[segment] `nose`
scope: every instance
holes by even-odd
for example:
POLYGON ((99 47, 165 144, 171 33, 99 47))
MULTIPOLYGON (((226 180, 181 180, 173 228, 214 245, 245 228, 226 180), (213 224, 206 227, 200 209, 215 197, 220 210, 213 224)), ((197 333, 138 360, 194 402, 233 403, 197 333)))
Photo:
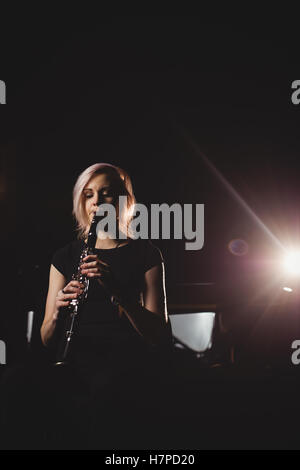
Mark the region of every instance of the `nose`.
POLYGON ((96 193, 94 198, 93 205, 95 208, 96 210, 104 201, 103 195, 100 193, 96 193))

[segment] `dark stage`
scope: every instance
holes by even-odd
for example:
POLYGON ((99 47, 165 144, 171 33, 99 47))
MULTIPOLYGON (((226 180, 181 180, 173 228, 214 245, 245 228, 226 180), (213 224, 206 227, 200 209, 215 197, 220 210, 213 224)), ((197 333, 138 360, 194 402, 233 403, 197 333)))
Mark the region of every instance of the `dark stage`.
MULTIPOLYGON (((14 439, 13 428, 19 421, 12 417, 10 432, 1 427, 1 445, 6 449, 28 448, 141 449, 300 449, 298 423, 300 416, 298 395, 300 382, 300 270, 299 164, 300 78, 297 32, 290 24, 207 23, 201 16, 143 16, 101 15, 94 19, 92 14, 86 21, 68 23, 62 20, 50 25, 43 20, 31 27, 14 26, 1 33, 4 48, 1 58, 0 80, 5 86, 5 104, 0 104, 0 187, 2 266, 2 291, 0 325, 1 394, 11 373, 15 399, 20 412, 18 436, 14 439), (161 250, 165 265, 167 305, 173 330, 173 348, 171 354, 159 361, 157 355, 136 386, 145 399, 142 403, 119 389, 108 400, 111 405, 118 403, 124 415, 106 421, 106 441, 100 423, 91 434, 79 434, 74 441, 59 433, 54 424, 47 426, 40 416, 46 406, 41 400, 34 403, 38 371, 43 375, 49 366, 49 354, 42 345, 39 331, 44 317, 50 266, 53 254, 76 237, 72 206, 72 190, 78 176, 86 167, 99 162, 106 162, 125 169, 131 177, 137 202, 149 207, 154 204, 204 205, 203 247, 187 250, 187 237, 174 237, 174 230, 164 239, 162 230, 152 243, 161 250), (28 311, 34 311, 32 336, 27 344, 28 311), (136 409, 130 418, 127 412, 130 406, 136 409)), ((130 385, 128 377, 123 377, 124 388, 130 385)), ((74 426, 85 426, 79 420, 74 426)))

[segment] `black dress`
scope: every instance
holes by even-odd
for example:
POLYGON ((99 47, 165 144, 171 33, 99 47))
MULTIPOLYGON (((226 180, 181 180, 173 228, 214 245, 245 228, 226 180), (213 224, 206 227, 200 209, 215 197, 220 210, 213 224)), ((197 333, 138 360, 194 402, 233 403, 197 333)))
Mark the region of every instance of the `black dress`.
MULTIPOLYGON (((85 417, 89 416, 90 442, 93 436, 99 436, 104 422, 106 431, 105 436, 107 440, 110 433, 116 443, 116 422, 118 431, 125 425, 126 429, 120 436, 123 440, 129 437, 129 429, 127 423, 145 415, 149 400, 153 403, 160 400, 160 396, 154 397, 157 392, 157 374, 163 363, 163 358, 156 349, 149 346, 135 329, 125 315, 120 316, 118 307, 111 303, 110 297, 95 279, 91 279, 87 297, 80 315, 79 322, 72 346, 70 359, 76 379, 76 392, 73 396, 76 405, 84 406, 85 417)), ((99 258, 108 264, 122 292, 133 301, 140 302, 143 290, 145 272, 164 261, 159 249, 147 240, 130 240, 128 244, 112 249, 96 249, 99 258)), ((85 242, 76 240, 54 253, 52 264, 64 275, 68 284, 77 268, 85 242)))
MULTIPOLYGON (((96 279, 90 279, 88 294, 81 311, 72 352, 72 359, 78 363, 86 360, 94 362, 112 360, 124 367, 127 357, 133 360, 139 358, 138 354, 142 353, 147 347, 143 339, 135 329, 125 315, 120 316, 119 308, 112 303, 108 294, 99 284, 96 279)), ((131 301, 140 302, 144 284, 144 276, 146 271, 163 262, 161 252, 149 240, 130 240, 126 245, 110 249, 96 249, 95 252, 101 260, 108 264, 121 290, 131 301)), ((52 264, 65 276, 67 284, 72 279, 72 275, 77 269, 81 253, 84 247, 84 241, 76 240, 54 253, 52 264)))

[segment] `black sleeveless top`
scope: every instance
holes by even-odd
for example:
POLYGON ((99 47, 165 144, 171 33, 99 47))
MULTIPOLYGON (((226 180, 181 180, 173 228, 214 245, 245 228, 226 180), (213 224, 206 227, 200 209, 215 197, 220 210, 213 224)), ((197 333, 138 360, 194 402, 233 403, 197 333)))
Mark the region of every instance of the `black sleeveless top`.
MULTIPOLYGON (((115 353, 119 356, 134 352, 144 347, 144 341, 125 315, 119 316, 118 307, 112 304, 107 293, 99 284, 96 279, 90 279, 88 296, 81 311, 78 330, 76 335, 75 348, 81 356, 85 354, 97 355, 106 355, 115 353)), ((94 249, 100 259, 109 264, 112 272, 126 297, 139 302, 143 289, 145 272, 163 262, 161 252, 148 240, 130 240, 128 244, 113 249, 94 249)), ((51 263, 62 273, 68 283, 77 269, 81 253, 84 247, 84 241, 76 240, 55 252, 51 263)))

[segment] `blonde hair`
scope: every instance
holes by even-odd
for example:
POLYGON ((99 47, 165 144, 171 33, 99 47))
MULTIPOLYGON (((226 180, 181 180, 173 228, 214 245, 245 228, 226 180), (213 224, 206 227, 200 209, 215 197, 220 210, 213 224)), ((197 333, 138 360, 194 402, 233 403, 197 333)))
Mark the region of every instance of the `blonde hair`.
POLYGON ((106 174, 114 178, 116 178, 120 186, 119 195, 126 196, 127 205, 126 206, 119 215, 119 230, 131 237, 129 226, 132 217, 134 206, 136 201, 133 191, 131 180, 127 172, 119 167, 106 163, 96 163, 83 171, 79 176, 75 184, 73 191, 73 215, 75 218, 77 223, 78 239, 84 239, 90 224, 90 222, 86 213, 83 196, 83 190, 92 177, 98 174, 106 174))

